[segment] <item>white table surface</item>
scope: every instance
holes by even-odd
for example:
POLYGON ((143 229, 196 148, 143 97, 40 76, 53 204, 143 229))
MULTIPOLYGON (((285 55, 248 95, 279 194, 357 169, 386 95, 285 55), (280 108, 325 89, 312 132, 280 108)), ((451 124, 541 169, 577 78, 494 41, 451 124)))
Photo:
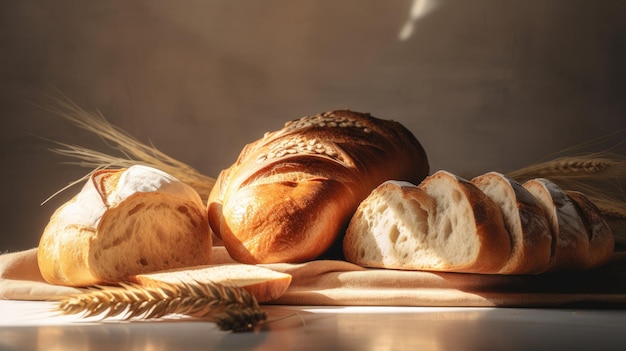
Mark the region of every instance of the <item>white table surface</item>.
POLYGON ((124 321, 112 319, 106 322, 79 318, 75 316, 57 316, 51 312, 52 302, 0 301, 0 350, 152 350, 361 350, 528 350, 626 350, 626 310, 473 308, 368 307, 278 306, 262 306, 272 319, 287 317, 265 325, 258 331, 246 333, 221 332, 214 324, 181 317, 174 317, 156 321, 124 321))

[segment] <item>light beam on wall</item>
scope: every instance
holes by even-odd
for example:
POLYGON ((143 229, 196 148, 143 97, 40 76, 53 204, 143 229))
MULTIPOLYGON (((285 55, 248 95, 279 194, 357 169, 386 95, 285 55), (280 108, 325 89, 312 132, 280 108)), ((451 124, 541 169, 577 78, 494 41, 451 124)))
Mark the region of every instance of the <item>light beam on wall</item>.
POLYGON ((399 33, 398 37, 400 41, 404 41, 408 39, 412 36, 415 31, 416 25, 419 20, 427 15, 438 6, 438 0, 414 0, 410 10, 409 15, 406 21, 403 25, 399 33))

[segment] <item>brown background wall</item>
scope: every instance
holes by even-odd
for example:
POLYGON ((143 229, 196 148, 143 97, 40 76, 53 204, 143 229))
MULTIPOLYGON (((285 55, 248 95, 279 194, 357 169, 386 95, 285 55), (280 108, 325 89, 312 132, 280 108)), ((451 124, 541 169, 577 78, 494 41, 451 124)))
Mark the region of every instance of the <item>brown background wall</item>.
POLYGON ((30 103, 43 100, 40 93, 58 89, 87 110, 100 110, 112 123, 211 176, 232 163, 243 146, 293 118, 337 108, 348 108, 399 121, 415 133, 427 150, 433 170, 445 169, 467 176, 492 170, 507 171, 535 162, 552 153, 626 127, 626 1, 510 1, 488 0, 458 1, 414 0, 432 8, 416 18, 411 35, 402 32, 414 6, 412 0, 384 1, 349 0, 253 1, 111 1, 45 0, 17 1, 0 0, 0 137, 2 169, 0 177, 0 252, 34 247, 53 210, 79 190, 75 186, 41 207, 41 201, 88 170, 60 163, 67 160, 47 151, 53 145, 41 137, 108 150, 92 136, 30 103))

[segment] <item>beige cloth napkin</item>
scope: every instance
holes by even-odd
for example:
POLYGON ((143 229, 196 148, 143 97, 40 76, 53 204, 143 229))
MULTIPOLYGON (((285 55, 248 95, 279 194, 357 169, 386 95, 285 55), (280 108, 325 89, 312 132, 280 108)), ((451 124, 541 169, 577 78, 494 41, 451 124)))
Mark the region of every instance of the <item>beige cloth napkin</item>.
MULTIPOLYGON (((451 307, 474 306, 530 307, 586 306, 597 307, 626 307, 626 270, 624 266, 625 257, 617 255, 613 263, 595 271, 527 276, 510 276, 387 270, 383 269, 368 269, 343 261, 322 260, 299 264, 267 264, 262 267, 290 274, 293 278, 291 286, 285 294, 272 303, 290 305, 347 305, 388 306, 446 306, 451 307)), ((47 284, 43 279, 37 265, 36 248, 24 251, 0 255, 0 298, 19 300, 46 300, 80 291, 78 289, 47 284)), ((214 247, 215 264, 233 262, 223 247, 214 247)))

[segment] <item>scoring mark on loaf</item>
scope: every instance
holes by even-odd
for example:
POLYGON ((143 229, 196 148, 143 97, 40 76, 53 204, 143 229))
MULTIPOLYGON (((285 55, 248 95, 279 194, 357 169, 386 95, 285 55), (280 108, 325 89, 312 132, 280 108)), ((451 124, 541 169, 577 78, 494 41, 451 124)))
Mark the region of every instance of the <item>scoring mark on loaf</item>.
MULTIPOLYGON (((273 145, 267 153, 261 153, 256 160, 257 163, 289 155, 306 154, 317 154, 326 156, 339 161, 342 161, 338 151, 334 146, 323 142, 316 138, 309 138, 301 136, 293 136, 280 141, 277 145, 273 145)), ((360 129, 367 134, 371 133, 371 129, 367 128, 364 124, 354 118, 336 115, 332 111, 319 114, 312 116, 306 116, 296 120, 286 122, 283 131, 289 133, 302 129, 313 128, 353 128, 360 129)))
POLYGON ((145 207, 145 204, 141 203, 137 205, 134 208, 127 212, 129 217, 132 216, 137 213, 145 207))

